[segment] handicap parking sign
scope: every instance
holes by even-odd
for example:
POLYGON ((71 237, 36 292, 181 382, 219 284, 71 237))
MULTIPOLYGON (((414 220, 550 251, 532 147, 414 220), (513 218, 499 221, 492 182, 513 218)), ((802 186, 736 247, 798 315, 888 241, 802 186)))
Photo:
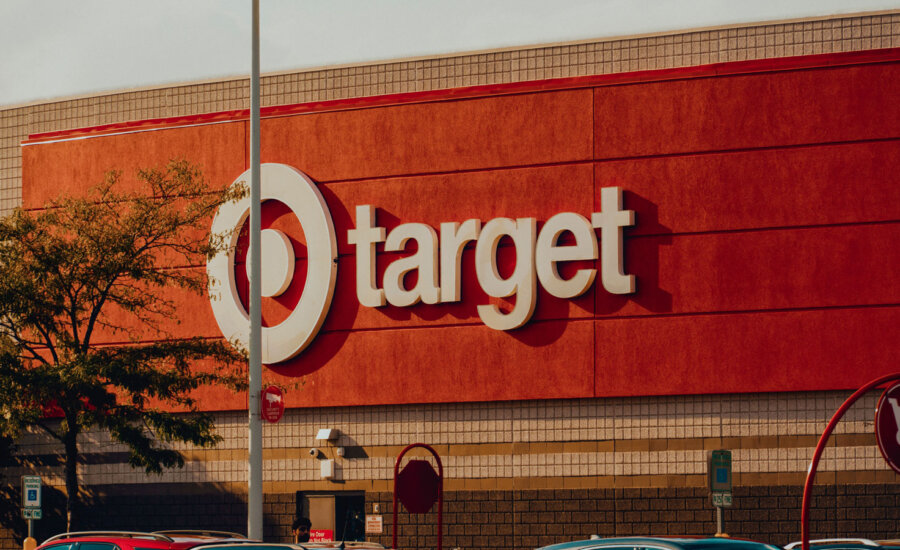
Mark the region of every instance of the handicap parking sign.
POLYGON ((41 484, 42 484, 40 476, 22 476, 22 486, 23 490, 22 494, 23 498, 23 508, 41 508, 41 484))

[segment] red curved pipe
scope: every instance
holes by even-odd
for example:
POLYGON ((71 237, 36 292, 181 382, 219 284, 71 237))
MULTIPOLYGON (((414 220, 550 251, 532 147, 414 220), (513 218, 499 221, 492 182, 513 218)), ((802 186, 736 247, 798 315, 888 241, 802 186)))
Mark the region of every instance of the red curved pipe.
POLYGON ((423 448, 429 451, 437 461, 439 482, 438 489, 438 521, 437 544, 437 550, 442 550, 442 520, 443 498, 443 472, 442 463, 439 456, 431 446, 423 443, 415 443, 409 445, 401 451, 396 460, 394 470, 393 512, 392 548, 396 550, 397 546, 399 505, 396 487, 400 463, 404 455, 410 450, 414 448, 423 448))
POLYGON ((811 461, 804 489, 801 514, 801 541, 803 550, 809 550, 809 504, 811 499, 812 489, 819 460, 830 436, 838 422, 853 403, 871 390, 888 382, 900 380, 900 373, 894 373, 871 381, 852 394, 837 410, 826 427, 819 441, 811 461))

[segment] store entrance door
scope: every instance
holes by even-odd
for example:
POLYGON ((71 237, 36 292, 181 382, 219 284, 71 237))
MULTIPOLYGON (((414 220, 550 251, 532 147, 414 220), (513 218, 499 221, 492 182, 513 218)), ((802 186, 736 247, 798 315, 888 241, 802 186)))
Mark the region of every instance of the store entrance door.
POLYGON ((335 499, 333 495, 309 495, 307 499, 309 514, 309 518, 312 524, 310 532, 310 541, 314 542, 334 540, 340 540, 340 538, 335 539, 335 499))
POLYGON ((364 523, 365 513, 365 494, 360 492, 306 492, 298 491, 296 495, 297 517, 308 517, 312 524, 310 541, 365 541, 364 523))

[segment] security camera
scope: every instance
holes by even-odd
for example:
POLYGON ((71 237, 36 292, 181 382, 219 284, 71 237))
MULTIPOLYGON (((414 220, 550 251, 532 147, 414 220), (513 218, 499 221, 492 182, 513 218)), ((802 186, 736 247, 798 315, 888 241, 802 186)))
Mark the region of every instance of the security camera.
POLYGON ((316 448, 310 448, 308 452, 310 456, 314 457, 318 456, 319 452, 320 451, 316 448))

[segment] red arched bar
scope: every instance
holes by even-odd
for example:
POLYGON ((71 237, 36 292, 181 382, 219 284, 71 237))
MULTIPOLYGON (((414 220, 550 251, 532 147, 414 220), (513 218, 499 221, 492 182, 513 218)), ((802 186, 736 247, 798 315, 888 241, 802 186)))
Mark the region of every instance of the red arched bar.
POLYGON ((818 443, 810 465, 803 493, 801 516, 801 541, 803 550, 809 550, 809 508, 814 480, 819 460, 830 436, 836 425, 850 407, 860 398, 871 390, 888 382, 900 380, 900 373, 895 373, 873 380, 865 385, 848 397, 835 413, 826 427, 818 443))
POLYGON ((392 549, 397 549, 398 522, 399 505, 396 487, 400 464, 403 457, 407 452, 414 448, 424 448, 430 452, 437 462, 439 482, 438 489, 438 521, 437 544, 437 550, 442 550, 442 519, 443 497, 443 472, 442 463, 439 456, 431 446, 423 443, 415 443, 409 445, 401 451, 396 460, 394 470, 393 513, 392 549))

